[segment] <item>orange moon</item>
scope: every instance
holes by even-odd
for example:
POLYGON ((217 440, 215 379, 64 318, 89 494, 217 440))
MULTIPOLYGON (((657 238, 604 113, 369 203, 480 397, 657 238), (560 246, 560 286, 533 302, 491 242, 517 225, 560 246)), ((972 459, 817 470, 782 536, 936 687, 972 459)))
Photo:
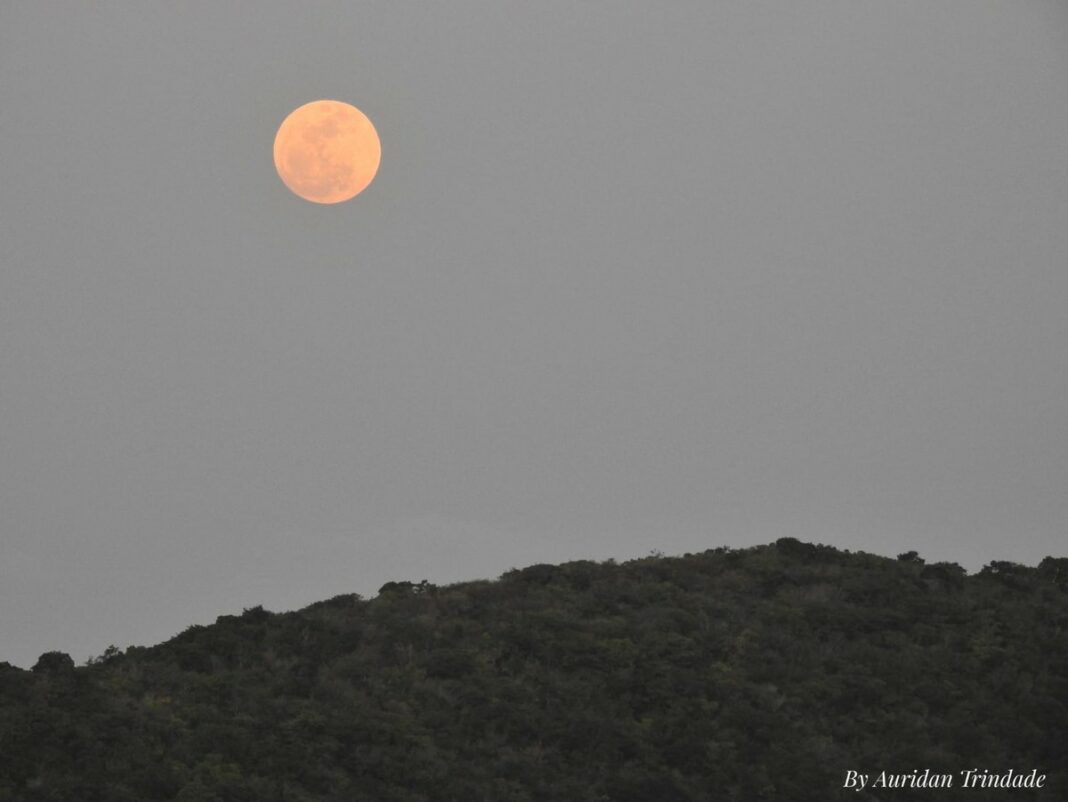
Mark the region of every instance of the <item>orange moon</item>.
POLYGON ((303 199, 320 204, 334 204, 349 200, 364 190, 373 180, 380 165, 381 149, 379 137, 369 118, 356 107, 340 101, 323 99, 311 102, 297 108, 286 117, 277 131, 273 148, 274 163, 280 178, 291 191, 303 199))

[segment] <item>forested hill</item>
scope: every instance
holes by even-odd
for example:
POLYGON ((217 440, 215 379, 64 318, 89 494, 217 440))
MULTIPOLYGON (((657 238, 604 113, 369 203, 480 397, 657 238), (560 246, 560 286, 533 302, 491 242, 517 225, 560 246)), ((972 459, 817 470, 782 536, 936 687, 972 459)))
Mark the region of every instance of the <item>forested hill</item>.
POLYGON ((422 582, 390 582, 371 600, 343 595, 292 613, 274 614, 257 607, 189 630, 160 646, 109 651, 81 668, 62 653, 46 653, 29 672, 0 663, 0 800, 65 800, 84 802, 332 800, 338 802, 647 802, 862 799, 1068 800, 1068 559, 1046 558, 1037 568, 994 562, 974 576, 949 563, 927 565, 913 553, 890 559, 784 539, 764 547, 609 563, 579 562, 509 571, 499 579, 438 587, 422 582), (908 772, 926 769, 949 774, 972 768, 1049 774, 1042 791, 844 791, 846 770, 908 772))

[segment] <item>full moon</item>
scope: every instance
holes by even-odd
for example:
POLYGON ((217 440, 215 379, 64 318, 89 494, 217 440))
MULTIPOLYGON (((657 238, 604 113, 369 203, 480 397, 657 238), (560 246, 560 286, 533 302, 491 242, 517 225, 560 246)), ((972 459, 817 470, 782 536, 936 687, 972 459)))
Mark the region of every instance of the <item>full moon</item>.
POLYGON ((317 100, 301 106, 290 113, 278 128, 273 147, 274 163, 280 178, 291 191, 303 199, 320 204, 334 204, 349 200, 364 190, 374 179, 380 163, 381 147, 377 132, 368 117, 354 106, 335 100, 317 100))

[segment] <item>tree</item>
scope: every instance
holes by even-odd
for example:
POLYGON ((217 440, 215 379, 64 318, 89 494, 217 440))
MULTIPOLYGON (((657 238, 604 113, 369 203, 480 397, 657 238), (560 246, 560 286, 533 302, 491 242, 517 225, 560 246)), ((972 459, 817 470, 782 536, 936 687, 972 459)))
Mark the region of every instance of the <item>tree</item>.
POLYGON ((57 651, 51 651, 42 654, 31 669, 34 673, 50 675, 65 675, 74 673, 75 665, 73 660, 69 654, 57 651))

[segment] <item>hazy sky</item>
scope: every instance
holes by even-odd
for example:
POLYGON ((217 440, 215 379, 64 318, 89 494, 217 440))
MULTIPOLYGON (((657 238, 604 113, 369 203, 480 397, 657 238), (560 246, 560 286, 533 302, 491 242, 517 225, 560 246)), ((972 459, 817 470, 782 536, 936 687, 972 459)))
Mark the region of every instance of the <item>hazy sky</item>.
POLYGON ((1068 551, 1068 7, 1060 2, 794 0, 383 2, 4 3, 0 12, 0 659, 26 666, 50 648, 85 658, 109 645, 149 644, 246 606, 290 609, 346 591, 372 595, 385 580, 490 578, 515 565, 751 545, 789 536, 890 555, 909 549, 976 568, 992 558, 1030 563, 1068 551), (376 183, 350 203, 325 208, 293 197, 275 175, 270 153, 276 127, 293 107, 325 96, 359 105, 378 126, 384 153, 376 183))

